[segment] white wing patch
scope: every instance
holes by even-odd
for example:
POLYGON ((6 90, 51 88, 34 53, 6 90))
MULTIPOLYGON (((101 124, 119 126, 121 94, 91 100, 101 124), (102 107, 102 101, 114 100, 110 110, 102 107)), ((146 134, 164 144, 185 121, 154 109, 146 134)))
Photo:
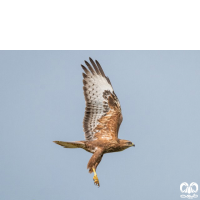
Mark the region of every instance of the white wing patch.
POLYGON ((93 68, 91 66, 86 60, 85 62, 87 66, 88 66, 89 70, 82 65, 81 65, 85 73, 83 73, 84 94, 86 103, 85 114, 83 122, 83 126, 86 140, 91 140, 93 137, 95 133, 94 131, 95 127, 99 124, 98 120, 108 112, 110 108, 109 108, 108 104, 107 95, 110 95, 110 93, 113 93, 113 89, 109 79, 105 75, 98 61, 94 62, 91 58, 89 58, 93 68))

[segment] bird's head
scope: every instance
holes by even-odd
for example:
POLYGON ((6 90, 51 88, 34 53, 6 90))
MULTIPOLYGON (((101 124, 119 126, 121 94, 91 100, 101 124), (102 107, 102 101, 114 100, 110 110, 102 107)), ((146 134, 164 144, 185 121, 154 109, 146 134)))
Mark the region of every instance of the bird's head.
POLYGON ((121 146, 125 148, 124 149, 131 147, 134 147, 136 145, 131 142, 132 141, 126 140, 122 140, 120 139, 119 141, 121 146))

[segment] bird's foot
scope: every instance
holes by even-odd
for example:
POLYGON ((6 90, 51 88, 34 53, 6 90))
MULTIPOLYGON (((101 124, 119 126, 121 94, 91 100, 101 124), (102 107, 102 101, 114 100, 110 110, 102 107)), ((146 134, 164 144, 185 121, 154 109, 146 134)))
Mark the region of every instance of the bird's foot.
POLYGON ((100 186, 99 180, 96 174, 93 176, 93 178, 94 184, 98 186, 99 188, 100 186))
POLYGON ((94 177, 93 175, 94 184, 98 186, 99 188, 100 186, 100 185, 96 172, 94 168, 93 167, 94 177))

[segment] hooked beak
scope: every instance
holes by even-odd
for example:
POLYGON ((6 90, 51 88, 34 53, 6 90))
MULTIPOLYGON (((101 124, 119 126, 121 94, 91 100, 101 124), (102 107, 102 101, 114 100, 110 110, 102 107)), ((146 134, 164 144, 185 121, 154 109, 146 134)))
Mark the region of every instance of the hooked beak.
POLYGON ((135 144, 132 144, 133 147, 135 147, 135 144))

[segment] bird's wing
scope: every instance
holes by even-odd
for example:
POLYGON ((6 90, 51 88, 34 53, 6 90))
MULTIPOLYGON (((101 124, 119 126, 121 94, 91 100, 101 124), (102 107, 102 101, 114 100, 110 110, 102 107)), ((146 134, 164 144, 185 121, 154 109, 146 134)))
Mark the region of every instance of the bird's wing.
POLYGON ((85 73, 83 73, 83 82, 84 86, 83 87, 86 104, 84 120, 83 121, 83 126, 86 140, 99 139, 118 139, 118 132, 122 119, 121 107, 118 99, 113 89, 110 81, 108 77, 106 77, 98 61, 93 61, 90 57, 89 59, 91 63, 90 65, 86 60, 85 63, 87 65, 88 69, 85 66, 81 65, 85 73))

